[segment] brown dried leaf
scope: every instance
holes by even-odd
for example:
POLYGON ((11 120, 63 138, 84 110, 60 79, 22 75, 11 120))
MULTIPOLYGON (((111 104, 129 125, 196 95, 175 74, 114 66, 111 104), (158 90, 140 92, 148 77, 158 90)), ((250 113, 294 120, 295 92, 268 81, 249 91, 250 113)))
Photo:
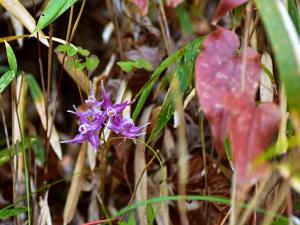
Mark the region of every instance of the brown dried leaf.
MULTIPOLYGON (((67 64, 69 57, 65 56, 64 64, 63 66, 66 71, 70 76, 79 86, 81 90, 85 92, 85 94, 89 95, 90 93, 90 80, 87 75, 83 72, 79 70, 77 70, 73 67, 74 68, 69 68, 67 64)), ((61 53, 57 53, 57 56, 60 63, 62 64, 64 56, 65 55, 61 53)))

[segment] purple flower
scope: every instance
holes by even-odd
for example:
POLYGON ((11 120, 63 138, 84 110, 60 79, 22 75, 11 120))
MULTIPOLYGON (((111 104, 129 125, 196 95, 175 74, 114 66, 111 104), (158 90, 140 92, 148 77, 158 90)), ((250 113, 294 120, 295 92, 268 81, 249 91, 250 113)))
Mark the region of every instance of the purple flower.
POLYGON ((127 100, 125 103, 115 104, 112 103, 110 98, 110 94, 108 93, 106 93, 103 83, 101 83, 102 91, 103 102, 102 106, 106 114, 109 118, 112 118, 116 116, 121 114, 128 105, 130 105, 130 104, 127 100))
POLYGON ((104 125, 105 126, 112 131, 117 134, 123 135, 126 138, 135 138, 146 133, 141 132, 143 128, 147 126, 148 124, 141 126, 137 126, 133 123, 132 119, 124 118, 122 117, 122 113, 127 106, 131 104, 130 102, 126 102, 118 104, 113 104, 110 98, 110 94, 105 91, 103 83, 101 84, 103 101, 97 101, 94 95, 90 94, 85 102, 87 110, 83 112, 78 111, 74 105, 74 111, 68 111, 78 117, 80 124, 78 131, 79 132, 74 138, 70 140, 64 141, 61 143, 82 143, 88 140, 95 150, 97 150, 99 146, 99 135, 104 125))
POLYGON ((135 126, 132 120, 133 119, 123 118, 119 116, 116 116, 116 117, 110 120, 110 124, 107 127, 112 131, 117 134, 120 134, 127 138, 134 138, 145 134, 145 132, 142 132, 140 131, 150 123, 140 126, 135 126))
POLYGON ((99 134, 98 130, 94 129, 96 128, 88 124, 81 124, 78 129, 79 133, 71 140, 61 142, 64 143, 71 143, 73 144, 82 143, 86 141, 89 141, 93 147, 94 149, 98 149, 99 145, 99 134))

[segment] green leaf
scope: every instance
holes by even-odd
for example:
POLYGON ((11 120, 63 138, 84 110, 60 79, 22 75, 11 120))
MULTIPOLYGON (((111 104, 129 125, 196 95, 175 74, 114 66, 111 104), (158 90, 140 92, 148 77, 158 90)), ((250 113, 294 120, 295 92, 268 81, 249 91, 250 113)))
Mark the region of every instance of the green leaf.
POLYGON ((156 212, 154 210, 152 205, 150 204, 148 205, 147 206, 147 215, 148 225, 153 225, 155 220, 156 214, 156 212))
POLYGON ((44 165, 46 157, 46 151, 43 144, 38 136, 37 136, 33 139, 36 140, 32 143, 31 144, 32 149, 34 153, 36 161, 38 166, 42 168, 44 165))
POLYGON ((136 225, 135 215, 134 212, 132 212, 129 214, 128 225, 136 225))
POLYGON ((34 76, 28 74, 25 78, 28 84, 29 89, 32 96, 34 100, 35 101, 40 102, 43 97, 41 90, 39 86, 39 85, 34 77, 34 76))
POLYGON ((9 65, 10 69, 15 72, 17 71, 17 62, 16 57, 14 53, 12 48, 11 47, 8 42, 5 41, 6 52, 9 65))
POLYGON ((121 69, 126 72, 129 73, 134 71, 134 67, 132 62, 128 61, 123 61, 125 62, 117 62, 117 65, 120 66, 121 69))
POLYGON ((241 24, 244 13, 245 7, 246 9, 246 4, 243 4, 239 6, 233 10, 232 27, 233 30, 236 30, 241 24))
POLYGON ((152 132, 148 140, 148 142, 152 140, 159 134, 166 125, 169 120, 172 116, 175 111, 175 104, 182 96, 188 87, 191 83, 193 79, 194 71, 194 65, 195 59, 199 53, 201 48, 204 37, 202 37, 195 40, 189 44, 187 49, 185 53, 177 67, 175 75, 172 80, 170 87, 165 98, 159 114, 156 121, 152 132))
POLYGON ((28 210, 24 207, 20 207, 18 208, 14 208, 10 209, 0 210, 0 219, 4 219, 18 215, 27 211, 28 210))
POLYGON ((194 31, 193 24, 189 16, 185 7, 184 8, 184 4, 180 4, 176 9, 176 14, 178 18, 182 32, 184 35, 188 35, 192 33, 194 31))
POLYGON ((87 50, 80 47, 79 46, 77 50, 79 54, 86 57, 90 55, 90 52, 87 50))
POLYGON ((136 68, 140 69, 144 69, 148 71, 152 71, 153 70, 152 65, 150 62, 144 59, 137 59, 133 64, 136 68))
POLYGON ((67 49, 67 51, 66 51, 68 56, 71 57, 77 54, 78 50, 75 48, 71 46, 70 45, 67 49))
POLYGON ((139 69, 144 69, 148 71, 152 71, 152 64, 146 60, 144 59, 138 59, 135 61, 123 61, 117 62, 117 65, 119 65, 123 71, 127 72, 128 73, 134 72, 136 68, 139 69))
POLYGON ((70 49, 71 46, 67 44, 61 44, 57 46, 56 51, 63 53, 66 53, 69 47, 70 49))
POLYGON ((73 65, 74 65, 76 69, 82 71, 85 67, 86 66, 85 63, 81 62, 80 60, 76 58, 74 62, 73 60, 73 65))
POLYGON ((300 23, 298 10, 296 0, 288 0, 288 11, 291 18, 293 22, 299 36, 300 36, 300 23))
MULTIPOLYGON (((205 196, 201 195, 186 195, 184 196, 178 195, 174 196, 162 196, 155 198, 151 198, 141 202, 137 202, 118 211, 114 214, 114 218, 116 218, 125 214, 126 213, 130 212, 141 206, 158 203, 165 202, 174 201, 191 200, 196 201, 211 202, 217 204, 223 204, 229 206, 231 205, 230 199, 229 199, 222 197, 206 195, 205 196)), ((281 220, 286 221, 288 221, 288 218, 286 217, 271 211, 268 211, 258 207, 256 207, 255 210, 257 212, 264 213, 262 214, 274 216, 281 220)), ((238 207, 246 208, 250 207, 249 206, 249 205, 244 203, 240 203, 238 207)))
POLYGON ((231 143, 229 138, 227 136, 224 142, 224 148, 227 158, 229 161, 230 162, 234 161, 233 160, 232 153, 231 143))
POLYGON ((147 83, 143 86, 135 97, 136 100, 139 96, 139 99, 136 106, 132 116, 133 120, 135 121, 144 105, 144 104, 148 97, 151 91, 153 86, 163 71, 173 64, 174 63, 184 54, 186 50, 186 46, 177 51, 173 54, 164 60, 156 69, 147 83))
POLYGON ((299 37, 285 7, 281 1, 259 0, 255 0, 256 4, 267 32, 274 54, 276 63, 279 69, 279 73, 287 94, 288 104, 291 110, 296 112, 300 115, 300 100, 299 96, 300 84, 300 51, 299 53, 300 46, 299 37))
POLYGON ((44 10, 38 21, 36 28, 36 31, 39 31, 43 29, 53 22, 62 14, 76 2, 78 0, 50 0, 44 10))
POLYGON ((20 142, 18 148, 11 149, 5 148, 1 150, 0 151, 0 166, 8 162, 11 158, 11 153, 16 154, 21 151, 23 151, 29 148, 29 146, 34 144, 36 141, 36 139, 34 138, 30 138, 30 140, 26 139, 25 139, 23 144, 21 143, 20 142), (24 143, 24 147, 23 145, 24 143))
POLYGON ((14 78, 16 74, 15 71, 11 70, 7 71, 4 75, 1 76, 0 81, 0 93, 2 93, 5 89, 11 82, 14 78))
POLYGON ((100 61, 99 60, 97 56, 93 55, 89 56, 91 57, 86 57, 86 60, 85 65, 87 69, 89 72, 93 72, 97 67, 98 66, 100 61))

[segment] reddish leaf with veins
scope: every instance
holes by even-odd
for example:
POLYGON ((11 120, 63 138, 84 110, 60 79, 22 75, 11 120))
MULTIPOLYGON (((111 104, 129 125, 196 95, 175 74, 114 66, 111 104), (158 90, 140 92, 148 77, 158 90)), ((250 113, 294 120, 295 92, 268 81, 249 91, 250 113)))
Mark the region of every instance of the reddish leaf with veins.
POLYGON ((136 4, 140 11, 141 11, 142 15, 146 15, 148 12, 148 0, 132 0, 132 2, 136 4))
MULTIPOLYGON (((241 89, 241 76, 242 56, 237 54, 237 51, 240 44, 238 37, 234 32, 218 27, 216 31, 207 36, 207 37, 203 44, 203 48, 199 56, 197 57, 195 69, 196 79, 196 89, 202 109, 209 121, 214 138, 217 151, 222 157, 224 154, 224 149, 223 144, 227 134, 228 128, 228 113, 224 108, 224 96, 231 93, 239 92, 241 89)), ((260 63, 260 56, 256 51, 248 47, 246 50, 247 55, 246 62, 246 78, 245 93, 254 99, 258 87, 258 83, 261 70, 260 63)))
POLYGON ((240 188, 242 187, 246 188, 258 181, 265 173, 267 168, 267 164, 261 164, 257 166, 253 164, 255 160, 268 146, 279 126, 280 120, 280 111, 276 105, 272 103, 265 103, 256 107, 254 100, 244 93, 227 95, 226 100, 226 108, 229 112, 229 132, 235 168, 237 176, 237 184, 240 188))
POLYGON ((217 22, 219 20, 228 12, 233 9, 241 5, 246 2, 248 1, 246 0, 221 0, 217 9, 215 13, 214 20, 215 21, 217 22))

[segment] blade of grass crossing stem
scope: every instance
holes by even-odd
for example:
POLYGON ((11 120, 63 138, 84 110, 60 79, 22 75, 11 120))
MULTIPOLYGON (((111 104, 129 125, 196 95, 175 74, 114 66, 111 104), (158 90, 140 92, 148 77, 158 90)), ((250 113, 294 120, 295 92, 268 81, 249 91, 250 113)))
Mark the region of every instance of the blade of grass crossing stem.
POLYGON ((194 69, 194 63, 195 59, 199 53, 204 39, 203 37, 195 40, 189 44, 185 53, 177 67, 176 73, 171 82, 171 84, 163 103, 161 110, 157 118, 153 131, 149 137, 148 142, 152 140, 160 133, 167 123, 172 116, 175 110, 175 100, 176 102, 175 96, 182 97, 182 96, 188 87, 191 83, 193 79, 194 69), (175 95, 173 91, 179 92, 179 95, 175 95))
POLYGON ((74 4, 77 0, 50 0, 44 10, 41 16, 38 21, 36 28, 37 31, 39 31, 46 27, 52 23, 62 14, 74 4))
POLYGON ((145 102, 150 94, 151 91, 154 84, 157 80, 162 72, 177 61, 185 52, 186 50, 186 46, 185 46, 164 60, 156 69, 152 75, 150 79, 142 88, 135 97, 136 100, 139 96, 139 99, 136 106, 132 116, 133 120, 135 121, 139 115, 143 107, 145 102))
POLYGON ((49 112, 48 118, 46 115, 45 108, 45 104, 42 92, 37 82, 33 76, 28 74, 25 78, 28 84, 29 89, 35 105, 37 111, 41 120, 43 128, 48 131, 47 132, 47 137, 49 137, 51 146, 59 159, 63 158, 62 157, 62 152, 59 140, 59 138, 58 134, 54 125, 52 126, 51 135, 50 132, 51 124, 53 121, 53 119, 49 112), (48 123, 48 128, 47 125, 47 118, 50 123, 48 123))
POLYGON ((12 48, 11 47, 8 43, 8 42, 5 41, 5 43, 6 53, 10 69, 11 70, 15 72, 17 71, 17 62, 16 57, 14 53, 12 48))
POLYGON ((0 95, 12 81, 14 78, 16 74, 15 71, 10 70, 8 71, 1 76, 0 81, 0 95))
POLYGON ((300 35, 300 22, 299 15, 298 11, 297 4, 296 0, 288 0, 288 11, 291 18, 297 31, 298 35, 300 35))
POLYGON ((20 207, 18 208, 14 208, 10 209, 0 210, 0 219, 7 219, 7 218, 15 216, 23 213, 27 211, 28 210, 24 207, 20 207))
POLYGON ((267 32, 275 57, 275 59, 279 69, 280 76, 284 84, 288 100, 289 107, 300 115, 300 100, 299 96, 300 84, 300 51, 299 53, 300 46, 299 37, 293 24, 285 8, 284 4, 280 1, 259 0, 255 0, 257 6, 267 32))
MULTIPOLYGON (((174 196, 163 196, 156 198, 147 199, 146 201, 136 203, 121 210, 114 214, 115 219, 116 218, 137 208, 141 206, 158 203, 164 202, 175 201, 180 201, 184 200, 189 201, 202 201, 211 202, 217 204, 221 204, 225 205, 230 206, 231 203, 229 199, 221 197, 216 196, 212 196, 192 195, 186 195, 184 196, 178 195, 174 196)), ((276 212, 267 211, 261 208, 256 207, 255 210, 264 214, 271 215, 272 215, 285 222, 287 222, 288 218, 284 216, 274 213, 276 212)), ((241 203, 240 207, 244 208, 248 208, 248 204, 241 203)))

